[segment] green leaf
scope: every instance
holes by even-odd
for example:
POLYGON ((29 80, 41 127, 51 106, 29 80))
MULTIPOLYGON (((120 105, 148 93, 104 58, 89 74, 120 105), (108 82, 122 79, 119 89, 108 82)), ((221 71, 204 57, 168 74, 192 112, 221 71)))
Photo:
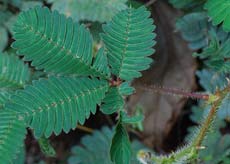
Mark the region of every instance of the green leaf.
POLYGON ((0 26, 0 37, 1 35, 0 44, 0 51, 3 51, 6 47, 8 43, 8 35, 7 30, 3 27, 0 26))
POLYGON ((25 11, 31 8, 33 8, 37 6, 41 6, 44 4, 40 1, 31 0, 29 1, 24 1, 23 0, 22 5, 20 9, 23 11, 25 11))
POLYGON ((144 129, 143 125, 144 117, 143 107, 138 104, 138 105, 135 106, 134 114, 133 114, 135 119, 135 117, 139 118, 139 121, 135 122, 137 123, 132 123, 131 126, 133 129, 136 129, 140 131, 143 131, 144 129))
POLYGON ((135 92, 135 88, 134 88, 130 86, 130 82, 123 82, 119 87, 119 92, 121 95, 126 96, 133 94, 135 92))
POLYGON ((222 25, 224 30, 227 32, 230 32, 230 1, 228 0, 208 0, 205 5, 205 9, 209 10, 208 11, 208 15, 212 18, 212 21, 214 25, 219 25, 217 24, 223 23, 222 25))
POLYGON ((129 137, 125 128, 121 121, 120 120, 116 127, 115 134, 113 137, 112 142, 112 144, 110 150, 110 156, 112 161, 116 164, 130 164, 131 156, 132 152, 131 151, 131 145, 129 139, 129 137))
POLYGON ((216 89, 222 89, 220 90, 224 89, 224 88, 227 84, 227 82, 226 75, 223 73, 218 72, 206 69, 202 69, 204 70, 197 71, 196 74, 197 75, 199 79, 199 83, 204 89, 210 93, 215 93, 216 89))
POLYGON ((131 80, 141 76, 140 72, 149 68, 151 63, 152 63, 152 59, 148 57, 154 53, 154 51, 152 48, 155 44, 154 39, 156 35, 152 31, 156 28, 153 24, 153 20, 149 18, 150 14, 144 7, 139 7, 141 8, 135 9, 130 8, 117 14, 108 24, 103 27, 104 32, 105 33, 101 35, 106 48, 108 51, 108 55, 109 63, 112 69, 112 73, 117 76, 123 80, 131 80))
POLYGON ((176 28, 181 31, 181 32, 183 39, 184 39, 189 42, 189 47, 194 50, 202 48, 207 46, 208 44, 208 18, 206 14, 207 13, 201 12, 194 12, 196 13, 192 13, 188 14, 177 20, 176 24, 176 28))
POLYGON ((5 23, 9 18, 10 20, 11 15, 12 17, 13 15, 10 11, 6 10, 7 11, 3 10, 0 10, 0 18, 1 16, 0 23, 1 27, 4 23, 5 25, 5 23))
POLYGON ((95 59, 93 63, 93 68, 94 68, 98 71, 103 73, 104 74, 108 77, 110 77, 110 70, 108 66, 108 62, 107 57, 104 51, 104 48, 100 48, 97 53, 95 59))
POLYGON ((25 146, 24 143, 22 147, 20 147, 20 149, 15 159, 13 159, 13 164, 25 164, 25 160, 26 154, 25 150, 25 146))
POLYGON ((30 71, 27 64, 26 66, 18 57, 14 55, 10 55, 2 53, 0 53, 0 88, 5 88, 12 89, 23 88, 25 84, 29 82, 30 78, 30 71))
POLYGON ((103 160, 103 164, 113 164, 109 158, 109 152, 110 146, 114 131, 110 129, 107 127, 103 127, 100 131, 96 130, 94 131, 92 135, 88 135, 83 137, 81 140, 81 145, 83 146, 75 146, 71 149, 72 155, 68 160, 68 163, 71 164, 101 164, 103 160))
POLYGON ((122 112, 121 111, 122 118, 122 122, 128 124, 126 123, 131 124, 136 124, 143 121, 144 117, 144 116, 140 114, 132 116, 131 117, 126 114, 128 113, 122 112))
POLYGON ((22 2, 22 0, 7 0, 9 4, 10 4, 14 6, 19 8, 21 6, 22 2))
POLYGON ((109 0, 99 0, 101 1, 95 0, 74 0, 76 1, 68 0, 64 0, 66 1, 60 0, 50 0, 50 2, 53 2, 52 9, 53 10, 57 10, 66 15, 66 16, 70 16, 76 20, 77 21, 82 20, 95 21, 104 22, 108 21, 118 12, 127 8, 126 4, 127 0, 115 0, 117 1, 109 0))
POLYGON ((4 105, 4 103, 8 101, 10 97, 11 94, 12 96, 12 91, 6 90, 1 89, 0 92, 0 110, 4 105))
POLYGON ((4 22, 4 25, 12 35, 13 31, 13 26, 17 20, 17 16, 13 15, 15 16, 12 16, 4 22))
POLYGON ((229 47, 230 42, 230 38, 222 42, 221 43, 217 37, 213 38, 215 39, 212 39, 208 47, 204 49, 203 49, 202 53, 196 53, 192 54, 196 57, 198 56, 203 59, 206 59, 204 63, 210 68, 216 71, 226 73, 230 72, 230 61, 228 60, 230 51, 230 45, 229 47))
POLYGON ((104 114, 111 114, 122 109, 123 109, 125 103, 123 97, 121 96, 124 96, 132 94, 134 92, 134 88, 129 86, 129 82, 123 82, 122 84, 117 87, 110 87, 107 93, 106 92, 106 97, 104 98, 102 102, 103 102, 100 109, 104 114))
POLYGON ((0 155, 1 163, 3 164, 12 163, 12 160, 17 157, 18 151, 23 145, 23 141, 25 137, 26 132, 26 128, 25 121, 20 117, 16 115, 15 114, 15 113, 9 110, 7 110, 3 109, 5 110, 0 110, 0 153, 1 151, 0 155))
MULTIPOLYGON (((102 164, 102 160, 104 164, 113 164, 113 163, 109 157, 109 154, 111 142, 114 132, 114 128, 111 129, 107 127, 103 127, 99 132, 99 130, 95 130, 92 135, 88 135, 84 136, 81 140, 81 145, 72 147, 71 151, 71 155, 68 160, 68 164, 102 164)), ((132 153, 131 164, 140 164, 138 161, 136 156, 138 151, 145 148, 145 146, 138 141, 134 140, 131 145, 132 149, 132 153)))
POLYGON ((17 49, 17 53, 20 55, 24 55, 24 61, 32 61, 32 66, 35 66, 38 70, 45 69, 46 72, 52 72, 58 74, 67 74, 90 75, 94 76, 107 77, 102 72, 98 72, 92 65, 92 38, 88 30, 86 30, 84 26, 73 22, 74 21, 70 18, 67 19, 64 15, 60 15, 57 11, 51 12, 46 8, 36 7, 20 14, 16 23, 13 28, 14 32, 14 37, 16 40, 12 45, 12 47, 17 49))
POLYGON ((133 8, 138 8, 144 5, 144 2, 143 2, 136 0, 128 0, 127 5, 127 6, 131 6, 133 8))
POLYGON ((39 144, 39 145, 42 151, 46 156, 50 157, 54 157, 56 154, 55 150, 54 149, 47 138, 43 137, 42 137, 38 140, 39 144))
POLYGON ((218 130, 207 136, 206 140, 204 141, 203 145, 207 147, 206 149, 200 151, 199 156, 200 159, 206 164, 212 163, 213 164, 220 164, 218 163, 228 164, 223 162, 224 158, 229 158, 229 154, 226 153, 230 151, 230 136, 229 134, 221 135, 219 131, 218 130))
POLYGON ((98 22, 91 22, 90 27, 89 25, 89 29, 92 35, 94 42, 94 44, 99 45, 97 44, 101 45, 101 40, 100 33, 104 32, 103 31, 102 28, 102 24, 98 22))
POLYGON ((218 113, 217 113, 219 118, 222 119, 226 119, 224 118, 230 119, 230 93, 228 93, 221 102, 220 106, 219 107, 218 113))
POLYGON ((57 135, 61 133, 62 130, 67 133, 71 129, 75 129, 78 123, 83 124, 88 117, 89 119, 90 113, 95 114, 96 110, 96 105, 101 103, 101 100, 105 97, 105 93, 108 89, 108 85, 107 81, 101 81, 97 79, 82 78, 72 77, 51 77, 48 79, 41 79, 38 81, 33 81, 33 86, 26 86, 24 90, 21 90, 11 97, 10 101, 5 104, 5 108, 8 110, 13 111, 19 116, 26 119, 29 127, 33 129, 36 137, 38 138, 44 135, 48 138, 53 132, 57 135))
POLYGON ((110 87, 105 97, 102 101, 103 102, 100 108, 101 111, 105 114, 111 114, 121 109, 123 109, 124 104, 124 100, 120 93, 119 94, 119 89, 116 87, 110 87))

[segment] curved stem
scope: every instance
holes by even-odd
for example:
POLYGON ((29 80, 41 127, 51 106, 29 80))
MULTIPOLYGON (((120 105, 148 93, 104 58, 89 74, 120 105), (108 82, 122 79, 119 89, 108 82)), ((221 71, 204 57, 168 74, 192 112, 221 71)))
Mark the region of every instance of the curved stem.
MULTIPOLYGON (((173 163, 176 161, 180 161, 180 160, 184 161, 188 160, 192 160, 196 159, 197 155, 199 150, 203 148, 202 145, 202 143, 211 126, 212 123, 216 116, 219 106, 226 95, 226 94, 230 92, 230 87, 226 87, 224 90, 220 91, 218 90, 215 94, 210 96, 210 99, 214 96, 216 100, 212 101, 212 106, 207 116, 201 126, 197 135, 195 136, 193 141, 189 144, 178 151, 165 156, 157 156, 153 155, 152 157, 148 158, 146 158, 146 156, 144 153, 140 154, 139 158, 144 160, 145 161, 151 161, 156 162, 160 164, 167 163, 173 163)), ((209 100, 209 99, 207 100, 208 102, 209 100)))

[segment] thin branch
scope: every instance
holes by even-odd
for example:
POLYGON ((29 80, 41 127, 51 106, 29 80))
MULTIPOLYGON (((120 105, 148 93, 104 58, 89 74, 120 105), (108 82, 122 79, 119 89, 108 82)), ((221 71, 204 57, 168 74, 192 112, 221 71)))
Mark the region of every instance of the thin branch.
POLYGON ((91 133, 93 133, 94 130, 90 128, 80 125, 77 125, 77 129, 79 129, 86 132, 91 133))
POLYGON ((161 162, 167 163, 171 163, 181 159, 185 161, 186 160, 195 160, 195 155, 197 155, 198 151, 205 148, 206 147, 202 146, 202 143, 210 128, 216 116, 219 106, 223 100, 227 93, 228 94, 230 91, 230 87, 226 87, 225 89, 221 91, 217 90, 218 91, 214 94, 217 99, 214 99, 216 100, 212 102, 212 106, 211 109, 208 114, 201 126, 197 135, 190 144, 187 145, 178 151, 170 154, 166 156, 159 156, 151 155, 150 158, 145 158, 147 153, 140 152, 138 155, 138 158, 144 161, 148 161, 150 160, 159 163, 163 163, 161 162))
POLYGON ((207 94, 198 93, 186 91, 181 89, 175 88, 162 87, 160 86, 153 85, 149 86, 139 86, 137 87, 143 90, 149 91, 153 91, 157 93, 173 95, 177 95, 182 96, 187 98, 198 99, 209 100, 209 95, 207 94))

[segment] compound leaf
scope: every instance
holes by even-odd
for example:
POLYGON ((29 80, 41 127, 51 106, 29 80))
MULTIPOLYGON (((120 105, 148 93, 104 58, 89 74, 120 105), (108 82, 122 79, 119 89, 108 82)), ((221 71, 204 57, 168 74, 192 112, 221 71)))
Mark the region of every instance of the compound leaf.
POLYGON ((0 44, 0 51, 3 51, 6 47, 8 43, 8 35, 7 31, 4 27, 0 27, 0 37, 1 35, 0 44))
POLYGON ((5 90, 1 89, 0 92, 0 110, 4 105, 4 103, 8 101, 10 97, 13 93, 13 92, 9 90, 5 90))
POLYGON ((12 160, 17 157, 18 152, 21 146, 22 147, 23 146, 23 142, 26 132, 26 128, 25 121, 21 118, 15 115, 12 111, 3 109, 5 110, 0 110, 0 153, 1 151, 0 155, 1 163, 5 163, 4 164, 8 163, 12 163, 12 160))
POLYGON ((115 131, 115 135, 113 136, 112 143, 110 150, 110 156, 112 161, 116 164, 129 164, 131 159, 131 154, 132 154, 131 150, 131 146, 127 132, 122 122, 120 121, 119 121, 116 127, 115 131))
POLYGON ((205 9, 209 10, 208 11, 208 14, 212 19, 214 25, 219 25, 217 24, 223 23, 223 28, 226 32, 230 32, 230 1, 228 0, 208 0, 205 5, 205 9))
POLYGON ((14 89, 21 88, 30 80, 30 71, 27 64, 26 66, 17 56, 0 53, 0 88, 14 89))
POLYGON ((102 102, 103 102, 100 109, 104 114, 111 114, 123 108, 124 104, 124 100, 122 96, 119 92, 119 89, 116 87, 110 87, 107 93, 106 94, 106 95, 102 102))
POLYGON ((144 116, 140 114, 132 116, 130 116, 125 112, 121 112, 122 118, 123 118, 122 121, 123 123, 130 124, 137 124, 143 121, 144 117, 144 116))
POLYGON ((218 114, 218 116, 222 119, 226 119, 224 118, 230 119, 230 93, 228 93, 224 98, 221 103, 219 107, 218 114))
POLYGON ((196 76, 197 75, 199 79, 199 83, 204 89, 210 93, 215 93, 216 89, 220 89, 222 90, 226 86, 228 82, 227 83, 226 75, 224 73, 216 72, 212 70, 204 69, 201 70, 196 72, 196 76))
POLYGON ((101 1, 95 0, 74 0, 76 1, 68 0, 64 0, 66 1, 60 0, 48 0, 53 3, 52 7, 53 11, 55 9, 66 15, 71 17, 78 21, 81 20, 96 21, 103 22, 108 21, 118 12, 127 8, 126 4, 127 0, 115 0, 117 1, 111 0, 99 0, 101 1))
POLYGON ((26 154, 25 150, 25 146, 24 143, 22 147, 20 147, 20 149, 15 159, 13 159, 13 164, 25 164, 25 160, 26 154))
MULTIPOLYGON (((68 160, 68 164, 101 164, 103 160, 103 164, 113 164, 113 163, 109 157, 109 151, 111 142, 114 132, 114 128, 111 129, 107 127, 103 127, 99 132, 99 130, 95 130, 92 135, 88 135, 83 137, 81 140, 81 146, 74 146, 71 151, 71 155, 68 160), (94 148, 96 147, 97 149, 94 148)), ((140 142, 135 140, 136 141, 133 141, 131 145, 132 149, 132 154, 131 163, 134 164, 140 164, 137 159, 136 155, 139 150, 144 148, 147 149, 140 142)))
POLYGON ((109 77, 110 77, 110 70, 108 66, 108 62, 107 57, 104 51, 104 48, 100 48, 97 53, 95 59, 93 63, 93 68, 94 68, 100 72, 101 72, 109 77))
POLYGON ((117 76, 123 80, 131 80, 134 78, 140 77, 141 75, 140 71, 146 70, 150 65, 152 63, 152 59, 148 57, 154 53, 153 47, 155 43, 154 39, 156 35, 152 31, 156 28, 153 24, 153 20, 149 18, 150 14, 144 7, 137 8, 139 9, 134 9, 130 8, 119 13, 114 17, 112 19, 107 25, 103 26, 104 34, 101 35, 106 48, 108 51, 108 56, 109 64, 111 65, 112 73, 117 76))
POLYGON ((214 38, 216 39, 212 39, 210 43, 207 47, 203 49, 202 53, 194 53, 194 56, 198 56, 203 59, 206 59, 204 63, 208 66, 208 67, 220 72, 227 73, 230 71, 230 62, 228 59, 230 56, 229 57, 230 49, 229 45, 230 43, 230 38, 222 42, 219 41, 218 38, 214 38))
POLYGON ((74 22, 71 18, 67 18, 63 15, 60 14, 56 11, 52 12, 47 8, 37 7, 24 12, 20 14, 16 23, 13 28, 15 41, 12 45, 12 47, 17 49, 17 53, 20 55, 24 55, 24 61, 32 61, 32 66, 35 66, 39 70, 43 69, 48 72, 51 72, 59 74, 67 74, 90 75, 94 76, 107 77, 102 72, 98 72, 92 65, 92 38, 88 30, 86 30, 84 26, 74 22))
POLYGON ((208 45, 208 37, 207 39, 208 31, 207 33, 208 27, 208 21, 207 15, 203 12, 195 12, 197 13, 192 13, 188 14, 177 20, 176 24, 176 28, 181 31, 183 39, 184 39, 189 42, 189 47, 194 50, 202 48, 208 45))
POLYGON ((112 139, 113 135, 113 130, 112 130, 107 127, 103 127, 100 131, 96 130, 94 131, 92 135, 88 135, 82 138, 81 141, 82 146, 77 146, 73 147, 71 151, 73 155, 68 159, 68 163, 71 164, 82 164, 82 163, 86 164, 90 164, 92 163, 97 164, 101 164, 101 162, 102 160, 104 164, 113 164, 109 158, 109 155, 110 143, 112 139))
POLYGON ((44 133, 45 137, 49 137, 53 132, 57 135, 61 133, 62 129, 67 133, 72 127, 72 129, 76 128, 78 121, 82 124, 84 123, 85 119, 89 117, 91 112, 94 113, 96 112, 96 105, 101 103, 101 101, 104 97, 105 93, 108 89, 108 85, 106 81, 101 81, 97 79, 82 78, 72 77, 51 77, 47 80, 41 79, 38 81, 34 81, 32 86, 26 86, 24 90, 18 91, 15 95, 11 96, 11 100, 4 105, 7 110, 14 111, 18 116, 26 118, 28 126, 34 129, 35 136, 39 139, 44 133))
POLYGON ((229 152, 230 150, 230 135, 228 134, 226 134, 222 135, 218 130, 212 133, 213 134, 208 135, 206 141, 205 139, 203 145, 208 148, 203 150, 199 152, 199 158, 202 159, 203 163, 206 164, 212 163, 213 164, 217 164, 221 163, 226 164, 228 163, 223 162, 224 157, 229 158, 227 152, 229 152))
POLYGON ((126 96, 133 94, 135 92, 135 88, 134 88, 130 86, 130 82, 123 82, 119 87, 119 92, 121 95, 126 96))

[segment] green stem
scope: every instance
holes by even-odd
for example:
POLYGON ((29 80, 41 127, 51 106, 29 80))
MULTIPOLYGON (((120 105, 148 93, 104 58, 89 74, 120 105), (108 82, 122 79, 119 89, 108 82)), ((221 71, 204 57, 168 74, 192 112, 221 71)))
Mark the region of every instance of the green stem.
MULTIPOLYGON (((148 159, 144 158, 147 157, 143 154, 138 154, 140 155, 139 157, 145 160, 147 160, 151 159, 151 161, 156 162, 160 164, 169 163, 174 163, 181 160, 184 161, 188 160, 192 160, 196 158, 199 150, 202 148, 202 143, 206 135, 210 128, 212 123, 216 116, 219 106, 226 95, 226 94, 230 92, 230 87, 228 87, 221 91, 218 90, 215 94, 215 101, 212 100, 212 106, 206 118, 202 124, 197 135, 192 142, 188 145, 184 147, 178 151, 165 156, 152 156, 152 157, 148 159)), ((211 98, 212 96, 210 96, 210 100, 211 98)))
MULTIPOLYGON (((226 87, 224 90, 220 91, 219 90, 215 93, 214 97, 216 97, 214 103, 213 101, 212 106, 207 116, 207 117, 202 124, 202 125, 198 134, 193 143, 193 145, 197 150, 197 151, 203 146, 201 145, 212 123, 216 116, 216 114, 218 110, 219 106, 224 98, 225 98, 226 94, 230 92, 230 87, 226 87)), ((213 96, 210 96, 210 100, 211 98, 213 96)))

